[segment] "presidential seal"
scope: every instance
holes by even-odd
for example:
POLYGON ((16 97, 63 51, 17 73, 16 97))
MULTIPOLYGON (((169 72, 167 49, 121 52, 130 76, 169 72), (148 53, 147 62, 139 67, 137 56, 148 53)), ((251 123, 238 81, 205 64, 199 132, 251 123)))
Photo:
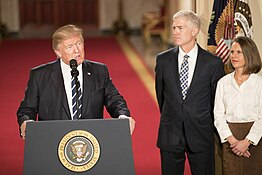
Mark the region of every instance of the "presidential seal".
POLYGON ((83 172, 88 170, 95 166, 98 160, 99 160, 100 152, 100 148, 99 143, 94 135, 86 131, 82 130, 76 130, 66 134, 61 140, 58 146, 58 157, 63 166, 72 171, 77 172, 83 172))

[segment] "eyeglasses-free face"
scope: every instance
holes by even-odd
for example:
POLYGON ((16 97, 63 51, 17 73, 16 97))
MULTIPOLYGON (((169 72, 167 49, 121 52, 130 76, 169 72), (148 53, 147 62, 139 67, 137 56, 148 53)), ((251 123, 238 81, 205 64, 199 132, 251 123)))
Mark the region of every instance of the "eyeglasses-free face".
POLYGON ((244 56, 241 48, 239 44, 240 43, 234 42, 232 45, 231 49, 230 50, 230 60, 232 65, 235 69, 242 68, 244 69, 245 64, 246 64, 244 56))
POLYGON ((71 59, 75 59, 76 60, 78 65, 82 63, 83 62, 85 57, 84 48, 84 42, 80 36, 71 36, 73 37, 64 40, 59 44, 58 49, 59 50, 55 50, 57 56, 61 58, 63 62, 69 65, 69 63, 71 59))

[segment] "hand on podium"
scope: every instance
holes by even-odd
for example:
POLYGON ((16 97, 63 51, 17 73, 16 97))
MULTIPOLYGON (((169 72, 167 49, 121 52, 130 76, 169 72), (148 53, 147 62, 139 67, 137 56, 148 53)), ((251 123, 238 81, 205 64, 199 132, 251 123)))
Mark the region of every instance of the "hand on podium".
POLYGON ((135 121, 132 117, 128 117, 125 115, 120 115, 119 118, 121 119, 122 118, 123 119, 128 118, 129 119, 130 131, 131 136, 135 128, 135 121))
POLYGON ((34 120, 25 120, 22 124, 20 128, 21 135, 23 139, 24 140, 25 140, 26 128, 26 124, 27 122, 31 122, 34 120))
POLYGON ((133 118, 129 117, 130 133, 131 133, 131 136, 135 128, 135 120, 133 118))

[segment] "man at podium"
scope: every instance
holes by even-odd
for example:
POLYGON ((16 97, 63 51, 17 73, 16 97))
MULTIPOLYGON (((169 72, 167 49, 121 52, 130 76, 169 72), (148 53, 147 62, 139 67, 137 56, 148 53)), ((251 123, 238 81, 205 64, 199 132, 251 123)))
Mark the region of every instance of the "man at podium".
POLYGON ((21 137, 25 139, 26 124, 28 121, 59 120, 97 119, 103 118, 103 110, 104 105, 112 118, 129 118, 130 128, 130 132, 132 133, 134 129, 135 121, 130 117, 130 113, 125 100, 120 94, 110 78, 108 70, 105 64, 91 61, 85 59, 84 46, 84 40, 82 32, 82 29, 74 25, 65 25, 56 30, 52 37, 52 46, 57 58, 55 61, 41 65, 32 69, 23 100, 22 100, 17 112, 18 123, 20 127, 21 137))

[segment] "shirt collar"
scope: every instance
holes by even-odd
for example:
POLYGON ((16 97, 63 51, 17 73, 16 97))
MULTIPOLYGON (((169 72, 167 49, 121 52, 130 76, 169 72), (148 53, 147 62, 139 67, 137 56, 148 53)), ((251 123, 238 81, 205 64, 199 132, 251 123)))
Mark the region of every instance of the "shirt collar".
POLYGON ((197 57, 196 56, 198 51, 198 47, 196 43, 195 45, 188 53, 184 52, 182 48, 180 46, 179 49, 179 55, 180 53, 182 58, 186 55, 187 55, 191 58, 197 57))

